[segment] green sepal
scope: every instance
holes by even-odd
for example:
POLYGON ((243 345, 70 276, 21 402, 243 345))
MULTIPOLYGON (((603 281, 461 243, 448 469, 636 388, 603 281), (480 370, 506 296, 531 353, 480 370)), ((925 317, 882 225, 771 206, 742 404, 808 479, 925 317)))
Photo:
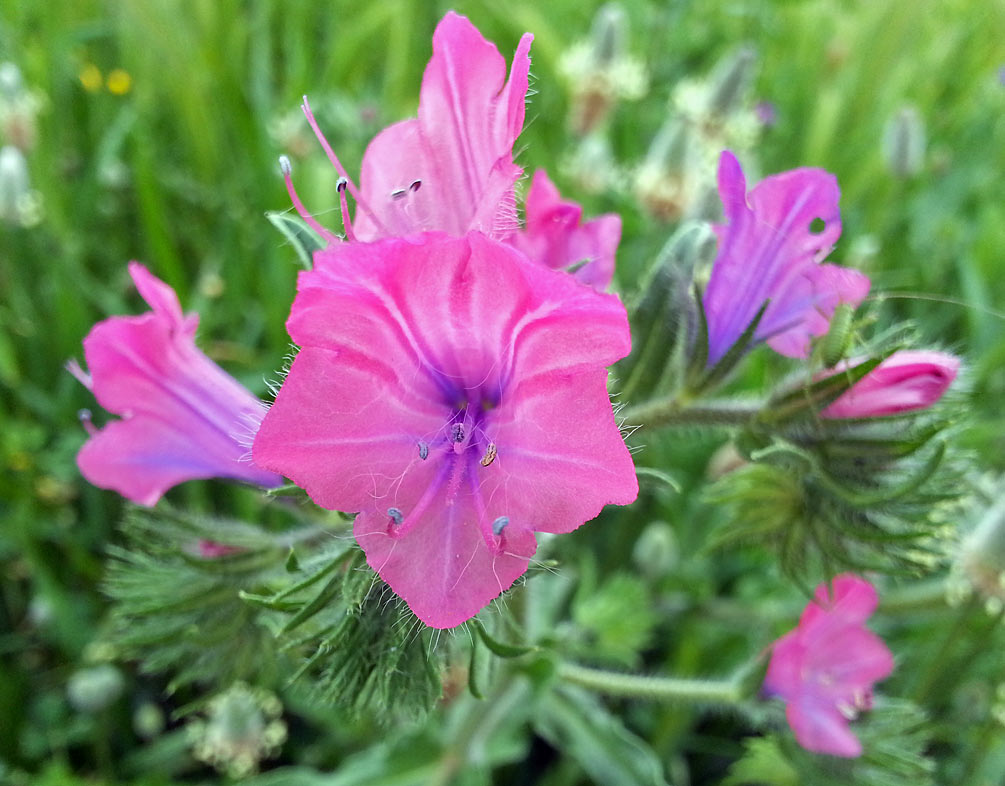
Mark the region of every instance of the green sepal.
MULTIPOLYGON (((770 300, 765 300, 751 321, 740 336, 712 368, 701 369, 699 373, 695 373, 688 388, 694 393, 699 393, 712 389, 725 379, 732 372, 739 362, 752 347, 757 329, 766 311, 770 304, 770 300)), ((708 342, 707 335, 707 318, 702 307, 702 319, 705 326, 705 362, 707 363, 708 342)))
POLYGON ((326 245, 317 233, 300 218, 287 212, 269 211, 265 215, 269 221, 289 242, 295 251, 303 268, 309 270, 313 268, 313 254, 317 251, 323 249, 326 245))
POLYGON ((293 546, 289 550, 284 566, 288 573, 295 573, 300 571, 300 564, 293 546))
POLYGON ((674 493, 680 493, 682 489, 681 484, 667 472, 655 468, 642 466, 636 466, 636 474, 639 479, 646 478, 650 478, 655 482, 653 485, 670 488, 674 493))
POLYGON ((477 633, 479 638, 492 653, 499 657, 506 658, 516 658, 538 650, 538 647, 531 645, 516 645, 503 642, 490 635, 479 619, 471 619, 470 623, 477 633))
POLYGON ((871 358, 846 369, 815 381, 804 387, 786 391, 773 397, 765 407, 759 418, 764 423, 775 423, 810 413, 815 413, 829 405, 873 370, 890 355, 892 351, 871 358))

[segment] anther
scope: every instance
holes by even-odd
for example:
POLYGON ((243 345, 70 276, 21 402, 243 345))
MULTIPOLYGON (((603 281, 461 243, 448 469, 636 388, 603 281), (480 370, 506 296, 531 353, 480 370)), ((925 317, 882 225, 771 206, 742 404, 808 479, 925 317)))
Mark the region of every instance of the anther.
POLYGON ((506 516, 501 516, 496 518, 492 525, 493 534, 500 537, 504 529, 509 523, 509 518, 506 516))
POLYGON ((454 443, 460 443, 464 441, 465 437, 465 429, 463 423, 454 423, 451 432, 451 438, 454 443))
POLYGON ((98 432, 92 421, 92 412, 88 409, 85 408, 78 411, 78 419, 81 424, 90 437, 94 435, 98 432))
POLYGON ((418 444, 419 457, 423 460, 426 460, 428 456, 429 448, 428 444, 424 441, 419 441, 418 444))
POLYGON ((388 516, 393 522, 396 526, 400 526, 402 523, 404 518, 403 514, 401 510, 395 507, 390 507, 387 511, 388 516))
POLYGON ((399 200, 403 198, 407 195, 407 189, 396 189, 389 194, 393 200, 399 200))
POLYGON ((422 184, 421 179, 415 179, 409 186, 409 190, 414 193, 418 191, 422 184))
POLYGON ((497 449, 495 443, 489 443, 484 454, 481 459, 480 462, 483 467, 487 467, 493 463, 497 455, 497 449))
POLYGON ((292 170, 291 162, 287 156, 283 155, 279 157, 279 166, 284 179, 289 196, 298 214, 312 229, 329 242, 334 242, 339 239, 332 233, 320 225, 306 209, 299 198, 293 186, 291 174, 292 170))
POLYGON ((341 215, 346 241, 354 242, 356 239, 352 227, 348 206, 346 191, 348 187, 348 180, 344 177, 340 177, 336 185, 336 189, 339 195, 341 215))

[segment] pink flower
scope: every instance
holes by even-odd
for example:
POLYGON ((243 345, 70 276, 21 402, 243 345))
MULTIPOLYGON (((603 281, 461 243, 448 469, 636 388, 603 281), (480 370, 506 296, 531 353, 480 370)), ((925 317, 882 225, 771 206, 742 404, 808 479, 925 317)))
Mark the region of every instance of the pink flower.
POLYGON ((200 539, 197 544, 197 552, 200 557, 206 559, 215 559, 239 553, 245 550, 241 547, 228 545, 211 540, 204 539, 200 539))
POLYGON ((828 254, 841 233, 838 184, 834 176, 820 169, 801 168, 765 178, 747 194, 745 177, 735 156, 727 150, 721 154, 718 176, 720 197, 725 210, 726 224, 715 227, 720 245, 703 301, 709 329, 709 364, 717 362, 745 331, 766 301, 770 302, 755 332, 755 340, 766 340, 774 350, 789 357, 806 357, 812 337, 826 334, 833 311, 840 303, 859 304, 869 291, 870 279, 856 270, 819 262, 828 254), (819 232, 813 231, 812 222, 819 218, 824 224, 819 232))
POLYGON ((876 608, 878 601, 876 591, 869 582, 850 574, 842 574, 833 579, 833 594, 829 593, 827 583, 821 584, 800 618, 798 627, 778 640, 774 645, 764 685, 765 691, 785 701, 787 719, 800 745, 811 751, 845 757, 856 757, 862 754, 861 743, 849 728, 849 721, 872 704, 871 685, 891 674, 894 665, 892 655, 881 639, 865 628, 864 623, 876 608))
POLYGON ((101 488, 112 489, 136 503, 152 507, 167 489, 183 481, 197 478, 226 477, 266 486, 278 485, 283 479, 252 464, 246 446, 263 414, 263 404, 195 347, 194 336, 199 320, 196 314, 183 315, 175 292, 135 261, 128 268, 138 291, 154 311, 142 315, 112 317, 95 325, 83 342, 89 375, 73 361, 68 368, 89 389, 104 408, 123 417, 98 430, 86 422, 91 436, 77 455, 77 463, 86 480, 101 488))
MULTIPOLYGON (((828 418, 867 418, 899 414, 929 407, 939 400, 957 376, 960 362, 955 356, 935 351, 899 351, 890 356, 822 411, 821 416, 828 418)), ((838 367, 837 371, 861 361, 851 361, 838 367)))
MULTIPOLYGON (((533 36, 525 34, 518 44, 508 81, 504 59, 466 18, 449 11, 437 26, 433 38, 433 55, 424 72, 417 118, 403 120, 381 131, 367 146, 362 163, 358 189, 322 135, 305 101, 304 112, 358 207, 353 225, 349 225, 347 208, 342 208, 348 239, 367 241, 433 230, 460 236, 474 229, 499 238, 513 230, 517 222, 513 185, 524 171, 513 162, 512 148, 523 127, 530 61, 529 50, 533 36)), ((330 241, 335 237, 315 224, 303 209, 288 183, 294 202, 305 219, 330 241)))
POLYGON ((570 277, 531 262, 516 251, 474 232, 457 239, 438 233, 366 244, 335 245, 316 254, 314 270, 302 273, 287 328, 300 351, 254 442, 253 456, 260 465, 287 475, 324 508, 357 512, 354 532, 371 566, 428 626, 450 628, 471 617, 523 574, 537 546, 533 531, 565 533, 597 515, 606 503, 627 504, 635 499, 638 487, 632 461, 617 426, 607 392, 607 366, 629 353, 630 339, 625 309, 617 298, 580 285, 570 277))
POLYGON ((566 269, 582 282, 602 292, 610 285, 614 273, 615 253, 621 236, 621 220, 617 214, 605 214, 582 224, 582 207, 574 202, 561 200, 559 192, 543 170, 538 170, 533 177, 526 201, 526 229, 510 236, 509 242, 533 260, 555 269, 566 269))

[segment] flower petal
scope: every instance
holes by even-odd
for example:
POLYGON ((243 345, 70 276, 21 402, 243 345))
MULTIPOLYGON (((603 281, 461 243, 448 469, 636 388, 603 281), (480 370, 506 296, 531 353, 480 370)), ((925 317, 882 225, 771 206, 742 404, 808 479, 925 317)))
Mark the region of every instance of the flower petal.
MULTIPOLYGON (((508 233, 516 219, 512 187, 523 170, 512 162, 512 147, 522 128, 525 112, 524 101, 528 86, 530 33, 521 37, 507 81, 505 60, 466 18, 450 11, 438 25, 433 38, 433 54, 424 75, 417 118, 387 128, 373 140, 364 155, 361 178, 363 195, 382 223, 399 235, 436 229, 459 236, 474 228, 489 234, 508 233), (406 194, 407 205, 389 195, 396 190, 407 189, 416 179, 422 182, 417 191, 406 194)), ((360 240, 373 240, 381 236, 376 223, 363 211, 357 212, 354 230, 360 240)))
POLYGON ((824 334, 834 309, 839 302, 857 303, 866 295, 868 280, 863 274, 817 265, 840 236, 839 191, 835 177, 821 169, 801 168, 766 178, 745 195, 746 182, 737 159, 728 151, 722 152, 719 168, 719 189, 727 223, 716 228, 720 245, 703 301, 709 326, 709 364, 718 361, 745 331, 765 302, 769 302, 754 337, 768 342, 783 355, 804 356, 809 350, 809 337, 824 334), (811 227, 815 219, 823 220, 823 228, 817 233, 811 227))
POLYGON ((787 703, 786 717, 800 745, 810 751, 848 758, 861 756, 862 752, 862 744, 850 730, 847 719, 832 705, 819 702, 811 697, 787 703))
POLYGON ((575 202, 561 200, 559 192, 542 169, 534 174, 525 204, 526 230, 512 234, 507 240, 533 260, 555 269, 562 269, 579 265, 572 273, 581 281, 601 292, 609 286, 614 273, 615 255, 621 234, 621 219, 615 214, 606 214, 581 224, 582 208, 575 202))

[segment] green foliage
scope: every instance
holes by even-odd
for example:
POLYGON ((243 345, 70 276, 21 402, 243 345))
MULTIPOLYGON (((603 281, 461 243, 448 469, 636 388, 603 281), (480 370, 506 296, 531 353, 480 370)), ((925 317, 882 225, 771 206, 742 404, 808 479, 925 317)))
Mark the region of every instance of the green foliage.
POLYGON ((723 786, 869 786, 934 786, 935 763, 924 754, 930 740, 930 728, 924 712, 909 702, 883 700, 853 727, 862 742, 864 751, 861 757, 848 759, 809 752, 798 746, 789 734, 779 734, 764 738, 752 738, 745 743, 746 754, 733 765, 723 786))
POLYGON ((535 730, 551 744, 572 757, 594 782, 619 786, 666 786, 661 762, 652 750, 594 697, 579 688, 564 687, 555 690, 542 702, 534 723, 535 730))
POLYGON ((257 585, 282 567, 282 554, 262 532, 239 522, 188 515, 164 506, 154 510, 130 508, 123 524, 124 545, 112 547, 105 589, 114 603, 104 639, 116 649, 119 657, 140 660, 145 671, 171 674, 170 691, 195 682, 224 685, 239 679, 271 679, 275 670, 275 648, 267 631, 259 624, 257 610, 242 601, 239 594, 245 587, 257 585), (200 556, 200 541, 221 541, 240 550, 221 557, 200 556))

